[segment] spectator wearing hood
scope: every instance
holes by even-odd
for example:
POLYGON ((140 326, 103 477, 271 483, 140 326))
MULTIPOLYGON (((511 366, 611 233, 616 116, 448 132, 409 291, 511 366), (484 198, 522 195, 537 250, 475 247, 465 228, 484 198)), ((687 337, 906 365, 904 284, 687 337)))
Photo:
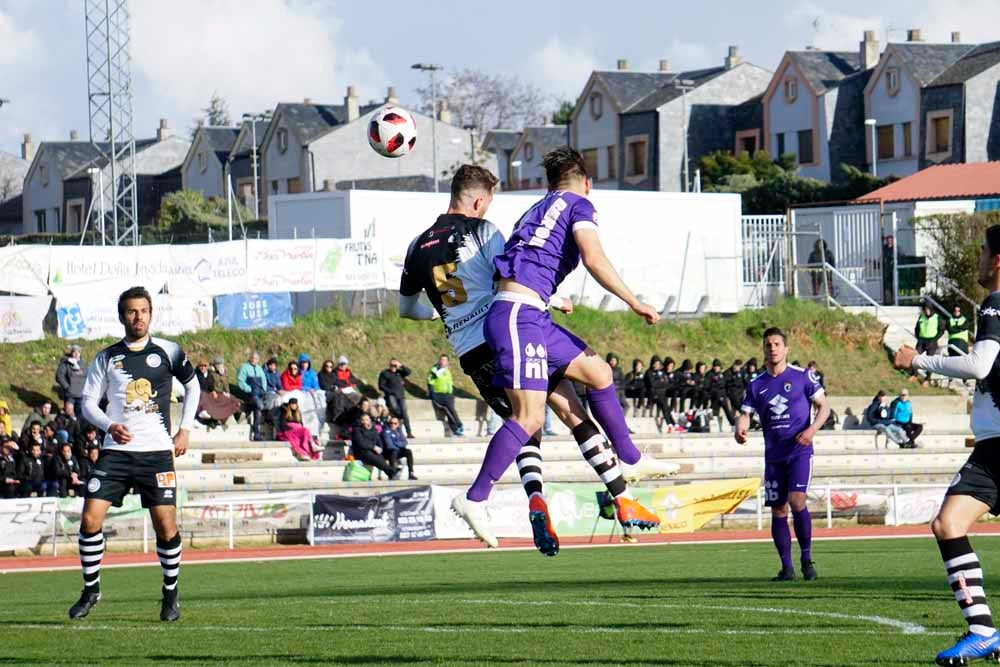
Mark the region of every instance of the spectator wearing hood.
POLYGON ((302 378, 302 384, 301 389, 304 391, 320 391, 321 389, 316 371, 312 369, 311 357, 305 353, 301 353, 298 358, 298 362, 302 378))
POLYGON ((302 377, 298 363, 295 361, 290 361, 285 370, 280 376, 282 391, 296 391, 302 389, 302 377))
POLYGON ((77 415, 82 408, 82 398, 83 390, 86 379, 87 369, 81 357, 82 349, 79 345, 73 344, 66 349, 66 353, 60 361, 56 371, 55 378, 60 399, 73 401, 77 415))
POLYGON ((0 424, 2 424, 3 432, 8 436, 15 439, 15 433, 13 432, 12 425, 8 403, 4 400, 0 400, 0 424))

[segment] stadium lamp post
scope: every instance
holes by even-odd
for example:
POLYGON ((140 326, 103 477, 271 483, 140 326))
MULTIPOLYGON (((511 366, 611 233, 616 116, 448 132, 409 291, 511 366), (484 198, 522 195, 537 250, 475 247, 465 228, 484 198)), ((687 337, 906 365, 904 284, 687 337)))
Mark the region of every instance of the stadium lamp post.
POLYGON ((256 133, 256 123, 270 120, 271 114, 268 110, 268 112, 254 114, 244 113, 242 116, 243 120, 250 122, 252 137, 252 144, 251 148, 252 158, 253 193, 254 193, 254 213, 255 219, 260 219, 259 210, 258 173, 258 163, 256 133))
POLYGON ((465 124, 461 127, 466 130, 470 133, 470 163, 475 165, 475 131, 477 130, 477 126, 474 124, 465 124))
POLYGON ((681 91, 682 99, 683 150, 683 163, 684 185, 683 192, 689 192, 688 138, 688 121, 687 116, 686 93, 694 89, 695 85, 695 81, 688 79, 674 79, 671 85, 681 91))
POLYGON ((415 63, 410 67, 413 69, 430 73, 432 104, 431 116, 432 122, 432 159, 433 183, 434 193, 439 191, 437 167, 437 153, 436 132, 437 114, 436 81, 435 72, 443 70, 443 66, 434 64, 424 63, 415 63))
POLYGON ((870 127, 872 158, 871 163, 871 173, 873 177, 877 177, 877 143, 876 128, 877 120, 874 118, 866 118, 864 122, 865 125, 870 127))
POLYGON ((522 161, 518 160, 510 163, 510 165, 516 169, 517 179, 516 177, 515 189, 520 189, 521 175, 521 171, 522 161))

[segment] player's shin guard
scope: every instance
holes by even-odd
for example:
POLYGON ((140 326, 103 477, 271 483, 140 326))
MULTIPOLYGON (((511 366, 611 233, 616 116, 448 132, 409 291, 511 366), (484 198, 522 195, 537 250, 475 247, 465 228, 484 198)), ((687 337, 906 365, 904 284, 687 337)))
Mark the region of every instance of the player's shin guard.
POLYGON ((804 508, 800 511, 792 510, 795 534, 801 551, 801 560, 803 563, 812 561, 811 554, 811 547, 812 525, 811 516, 808 508, 804 508))
POLYGON ((949 583, 971 632, 980 635, 991 636, 996 630, 983 586, 983 573, 978 559, 967 536, 957 538, 937 541, 947 573, 949 583))
POLYGON ((534 494, 543 495, 542 461, 539 441, 533 436, 522 448, 516 459, 522 485, 529 500, 534 494))
POLYGON ((81 531, 78 538, 79 551, 84 583, 86 593, 100 593, 100 577, 101 563, 105 549, 105 540, 102 532, 86 533, 81 531))
POLYGON ((632 441, 626 420, 614 386, 613 384, 599 390, 591 388, 587 390, 587 396, 588 404, 597 422, 602 428, 610 441, 615 452, 620 460, 629 465, 633 465, 639 461, 642 455, 632 441))
POLYGON ((592 422, 588 420, 576 426, 572 431, 574 437, 584 458, 600 478, 613 498, 628 494, 627 486, 615 456, 613 450, 606 446, 604 437, 600 433, 592 422))
POLYGON ((516 458, 519 451, 528 441, 530 437, 514 420, 508 419, 491 439, 486 452, 484 460, 478 475, 466 494, 467 499, 474 502, 481 502, 488 499, 494 483, 499 480, 510 465, 516 458))
POLYGON ((791 569, 794 567, 792 562, 791 551, 791 534, 788 525, 787 516, 780 517, 772 515, 771 532, 773 541, 780 557, 783 569, 791 569))
POLYGON ((163 577, 163 586, 164 590, 172 591, 176 589, 181 559, 182 549, 182 543, 180 534, 178 532, 174 537, 168 540, 162 540, 157 537, 157 553, 161 566, 163 577))

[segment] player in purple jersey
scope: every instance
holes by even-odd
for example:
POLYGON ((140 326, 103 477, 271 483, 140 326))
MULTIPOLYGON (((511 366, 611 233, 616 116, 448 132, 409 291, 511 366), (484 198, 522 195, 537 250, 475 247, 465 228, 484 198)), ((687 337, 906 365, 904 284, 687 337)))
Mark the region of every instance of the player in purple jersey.
POLYGON ((523 215, 501 253, 493 260, 500 286, 484 322, 485 339, 495 353, 496 369, 492 384, 505 390, 510 399, 513 413, 491 439, 480 471, 466 495, 465 507, 487 501, 493 485, 513 462, 523 445, 543 426, 550 370, 556 369, 587 386, 588 405, 622 462, 633 466, 643 460, 647 466, 656 466, 656 460, 643 456, 631 440, 626 421, 613 384, 611 368, 580 339, 552 322, 546 307, 561 282, 582 261, 600 285, 623 300, 651 325, 660 318, 654 308, 639 301, 623 282, 605 255, 597 233, 597 214, 587 198, 591 185, 582 155, 569 147, 560 147, 543 157, 550 192, 523 215))
POLYGON ((787 520, 789 504, 792 510, 795 532, 800 547, 803 579, 816 580, 817 574, 811 555, 811 517, 806 504, 806 496, 812 473, 813 437, 831 414, 824 391, 815 373, 787 363, 788 350, 785 335, 779 328, 769 328, 763 334, 763 351, 767 368, 752 378, 748 385, 735 432, 735 440, 742 445, 747 442, 751 414, 757 413, 761 422, 765 444, 765 505, 772 509, 772 537, 781 559, 782 570, 771 581, 790 581, 796 577, 791 555, 791 537, 787 520), (815 420, 810 422, 813 403, 818 408, 815 420))

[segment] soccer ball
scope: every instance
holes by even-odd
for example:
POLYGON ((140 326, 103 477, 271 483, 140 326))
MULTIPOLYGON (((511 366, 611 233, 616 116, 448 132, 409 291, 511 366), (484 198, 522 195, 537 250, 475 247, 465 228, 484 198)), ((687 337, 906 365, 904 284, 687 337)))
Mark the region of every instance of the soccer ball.
POLYGON ((411 152, 416 144, 417 136, 416 124, 411 114, 403 108, 394 106, 387 106, 374 113, 368 126, 368 140, 370 145, 376 152, 385 157, 394 158, 405 156, 411 152))

